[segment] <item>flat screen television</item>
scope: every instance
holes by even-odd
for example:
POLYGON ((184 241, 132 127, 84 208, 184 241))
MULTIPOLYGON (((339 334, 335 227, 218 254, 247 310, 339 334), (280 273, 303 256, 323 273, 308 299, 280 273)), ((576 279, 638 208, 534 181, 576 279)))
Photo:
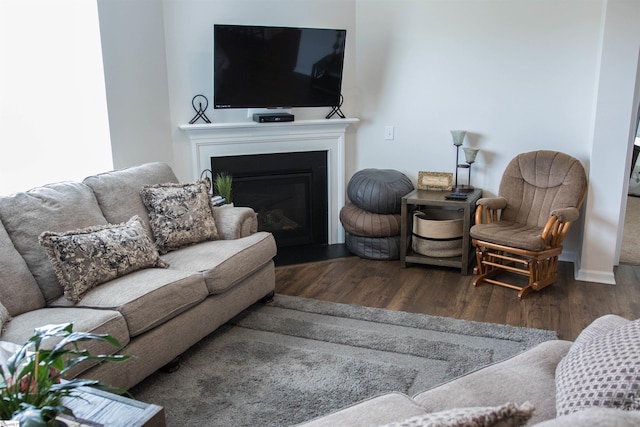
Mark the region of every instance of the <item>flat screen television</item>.
POLYGON ((346 31, 338 29, 279 27, 235 25, 214 25, 214 109, 235 108, 281 108, 304 107, 332 107, 340 105, 346 31))

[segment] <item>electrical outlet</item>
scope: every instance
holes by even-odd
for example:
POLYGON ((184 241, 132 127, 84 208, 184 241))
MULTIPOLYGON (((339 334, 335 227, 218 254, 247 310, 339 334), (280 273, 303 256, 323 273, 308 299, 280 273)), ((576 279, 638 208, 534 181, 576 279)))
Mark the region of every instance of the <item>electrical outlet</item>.
POLYGON ((393 140, 394 138, 394 126, 388 125, 386 127, 385 125, 384 139, 387 140, 393 140))

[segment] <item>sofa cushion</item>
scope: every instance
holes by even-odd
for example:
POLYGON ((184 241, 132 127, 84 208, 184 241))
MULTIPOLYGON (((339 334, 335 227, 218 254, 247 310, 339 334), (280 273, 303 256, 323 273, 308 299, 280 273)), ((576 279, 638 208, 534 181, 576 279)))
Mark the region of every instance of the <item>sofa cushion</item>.
POLYGON ((11 315, 17 315, 29 311, 44 307, 45 301, 41 291, 39 288, 24 259, 15 248, 1 221, 0 223, 0 298, 11 315))
POLYGON ((127 222, 122 224, 92 227, 60 233, 46 232, 40 236, 40 242, 45 248, 61 285, 63 286, 65 298, 77 303, 87 291, 97 285, 140 269, 150 267, 168 267, 168 264, 161 259, 156 248, 146 232, 139 218, 135 216, 127 222))
POLYGON ((15 247, 25 260, 47 302, 57 299, 63 292, 45 250, 38 244, 38 236, 45 231, 60 232, 80 228, 108 224, 100 209, 91 189, 84 184, 68 182, 52 184, 9 196, 0 197, 0 219, 3 223, 15 247))
POLYGON ((608 332, 593 335, 590 339, 581 341, 573 346, 559 364, 556 374, 557 399, 556 408, 558 416, 565 415, 587 408, 597 406, 633 410, 640 410, 640 320, 626 323, 608 332))
POLYGON ((415 416, 404 420, 395 422, 385 425, 385 427, 493 427, 517 427, 524 426, 531 417, 535 408, 530 403, 526 402, 521 405, 510 403, 494 407, 485 407, 455 408, 444 411, 415 416))
POLYGON ((577 412, 540 423, 536 424, 536 427, 632 427, 636 427, 640 425, 640 411, 627 411, 618 409, 610 408, 592 407, 594 408, 587 408, 577 412))
POLYGON ((144 185, 148 185, 172 182, 179 182, 169 165, 162 163, 149 163, 138 166, 104 173, 85 178, 82 182, 92 189, 106 219, 111 223, 116 224, 124 222, 136 215, 140 217, 150 236, 153 235, 148 223, 148 214, 140 196, 140 191, 144 185))
POLYGON ((342 409, 338 411, 299 425, 306 427, 333 427, 338 426, 361 427, 368 427, 380 425, 402 419, 408 418, 413 416, 425 414, 426 410, 404 394, 394 392, 374 397, 342 409))
POLYGON ((199 242, 218 239, 218 234, 213 215, 209 189, 204 181, 190 184, 163 184, 144 186, 141 191, 142 200, 149 211, 149 222, 157 246, 161 253, 164 253, 199 242))
POLYGON ((571 341, 554 340, 544 342, 520 354, 506 360, 475 371, 416 395, 414 399, 429 412, 441 411, 454 407, 497 406, 510 401, 523 402, 530 401, 536 409, 530 424, 555 417, 555 371, 558 363, 571 347, 571 341))
POLYGON ((247 237, 231 240, 222 240, 203 242, 196 245, 183 248, 166 254, 162 257, 170 264, 172 269, 188 272, 199 272, 203 274, 209 294, 216 294, 224 292, 259 269, 273 258, 276 254, 276 245, 273 236, 266 232, 258 232, 247 237))
MULTIPOLYGON (((207 291, 202 275, 168 269, 149 268, 137 271, 112 280, 90 290, 74 307, 92 308, 106 310, 116 310, 123 315, 127 323, 130 337, 135 337, 176 316, 205 299, 207 295, 207 291)), ((64 307, 73 304, 63 297, 53 302, 51 306, 64 307)))
MULTIPOLYGON (((72 307, 73 308, 44 308, 24 313, 15 317, 7 326, 6 330, 0 338, 3 341, 8 341, 18 344, 23 344, 32 336, 35 328, 50 324, 73 323, 73 332, 107 333, 117 339, 122 346, 129 344, 129 336, 125 320, 117 311, 88 309, 72 307)), ((94 340, 86 342, 85 348, 92 354, 114 354, 120 350, 109 343, 94 340)), ((76 375, 92 366, 95 362, 83 364, 74 368, 71 372, 72 376, 76 375)), ((52 348, 59 340, 51 340, 42 344, 46 348, 52 348)))

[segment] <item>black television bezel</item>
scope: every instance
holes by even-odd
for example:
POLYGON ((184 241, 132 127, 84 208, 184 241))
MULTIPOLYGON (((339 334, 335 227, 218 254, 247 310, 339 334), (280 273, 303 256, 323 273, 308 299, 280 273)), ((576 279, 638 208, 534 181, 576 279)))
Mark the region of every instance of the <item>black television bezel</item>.
POLYGON ((342 96, 341 93, 344 74, 344 64, 345 54, 347 29, 340 29, 324 27, 309 27, 287 26, 255 25, 247 24, 213 24, 213 109, 279 109, 336 107, 340 105, 342 96), (266 28, 279 29, 308 30, 324 30, 334 32, 339 32, 343 33, 342 44, 340 63, 341 65, 338 92, 336 96, 335 103, 317 103, 313 104, 309 103, 294 103, 291 105, 281 105, 278 103, 266 103, 262 102, 239 104, 217 103, 216 100, 215 72, 216 68, 215 45, 215 39, 216 27, 233 27, 262 29, 266 28))

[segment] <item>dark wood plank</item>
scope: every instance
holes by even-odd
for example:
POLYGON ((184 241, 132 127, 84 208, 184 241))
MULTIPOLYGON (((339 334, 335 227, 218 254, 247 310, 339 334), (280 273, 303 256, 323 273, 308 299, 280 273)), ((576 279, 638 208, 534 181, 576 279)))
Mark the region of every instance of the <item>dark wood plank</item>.
POLYGON ((530 292, 522 301, 517 298, 517 291, 493 285, 472 286, 473 275, 463 276, 454 268, 430 266, 411 266, 404 268, 399 261, 378 261, 349 257, 325 261, 276 268, 276 293, 329 301, 478 321, 554 330, 561 339, 574 340, 583 328, 599 316, 610 313, 617 314, 631 319, 640 318, 640 266, 624 265, 616 267, 615 273, 617 284, 611 285, 582 282, 574 280, 573 264, 560 262, 558 282, 538 292, 530 292))

